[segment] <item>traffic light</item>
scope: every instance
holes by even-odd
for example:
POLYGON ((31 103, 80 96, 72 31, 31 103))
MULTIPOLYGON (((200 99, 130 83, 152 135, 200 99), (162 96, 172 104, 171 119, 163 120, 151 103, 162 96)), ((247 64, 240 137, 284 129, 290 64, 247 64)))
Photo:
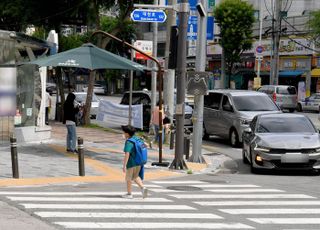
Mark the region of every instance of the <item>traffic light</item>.
POLYGON ((168 66, 169 69, 176 69, 177 64, 177 60, 178 42, 178 27, 176 26, 172 26, 171 28, 170 45, 169 61, 168 66))

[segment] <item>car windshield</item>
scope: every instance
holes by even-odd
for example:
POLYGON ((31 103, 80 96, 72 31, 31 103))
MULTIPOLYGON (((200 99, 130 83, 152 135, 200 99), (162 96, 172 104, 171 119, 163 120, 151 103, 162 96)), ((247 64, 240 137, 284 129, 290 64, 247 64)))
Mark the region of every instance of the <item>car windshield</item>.
MULTIPOLYGON (((75 94, 76 98, 76 101, 81 102, 85 102, 86 100, 87 94, 85 93, 83 94, 75 94)), ((92 96, 92 102, 98 102, 98 99, 96 95, 94 93, 92 96)))
MULTIPOLYGON (((148 95, 143 93, 133 93, 132 96, 132 105, 142 104, 144 105, 148 105, 152 102, 151 101, 148 95)), ((129 93, 125 93, 122 99, 120 104, 129 105, 129 93)))
POLYGON ((276 116, 278 117, 262 117, 259 122, 257 126, 257 133, 314 133, 316 132, 313 126, 309 120, 305 117, 280 117, 276 116))
POLYGON ((278 108, 267 95, 253 95, 255 96, 250 95, 247 95, 243 96, 234 96, 233 99, 235 108, 239 111, 276 111, 280 110, 278 108))

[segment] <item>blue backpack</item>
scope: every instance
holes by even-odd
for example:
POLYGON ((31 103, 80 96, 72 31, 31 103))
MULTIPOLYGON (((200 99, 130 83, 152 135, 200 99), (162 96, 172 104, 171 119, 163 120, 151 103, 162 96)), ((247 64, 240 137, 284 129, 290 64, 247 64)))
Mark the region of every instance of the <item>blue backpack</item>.
POLYGON ((127 140, 133 143, 135 147, 135 157, 134 159, 137 165, 143 165, 147 163, 147 147, 143 141, 139 138, 135 137, 132 137, 127 140))

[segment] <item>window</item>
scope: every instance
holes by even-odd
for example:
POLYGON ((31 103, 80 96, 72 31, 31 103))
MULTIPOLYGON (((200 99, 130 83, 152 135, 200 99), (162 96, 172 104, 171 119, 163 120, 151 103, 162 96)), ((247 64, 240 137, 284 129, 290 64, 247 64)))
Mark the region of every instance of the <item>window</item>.
POLYGON ((296 90, 295 87, 291 86, 287 87, 277 87, 277 94, 292 95, 296 94, 296 90))
POLYGON ((280 110, 278 108, 270 98, 266 95, 253 95, 255 96, 250 95, 246 95, 244 96, 234 96, 233 99, 235 108, 239 111, 276 111, 280 110))
POLYGON ((222 95, 223 94, 217 93, 209 93, 209 95, 205 96, 204 101, 204 103, 205 107, 218 110, 219 108, 222 95))
POLYGON ((233 111, 233 109, 228 97, 227 96, 223 96, 222 107, 224 111, 229 111, 229 112, 233 111))

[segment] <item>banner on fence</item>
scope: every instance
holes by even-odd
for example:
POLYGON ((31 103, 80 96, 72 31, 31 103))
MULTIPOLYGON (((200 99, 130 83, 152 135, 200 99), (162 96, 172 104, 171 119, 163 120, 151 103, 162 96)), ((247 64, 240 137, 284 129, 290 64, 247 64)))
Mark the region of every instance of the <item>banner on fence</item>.
MULTIPOLYGON (((123 105, 107 101, 101 100, 99 104, 99 108, 96 120, 108 123, 117 124, 120 126, 123 125, 127 125, 128 123, 129 109, 129 105, 123 105)), ((142 129, 143 127, 143 105, 141 104, 139 105, 132 105, 132 125, 133 127, 142 129)))

